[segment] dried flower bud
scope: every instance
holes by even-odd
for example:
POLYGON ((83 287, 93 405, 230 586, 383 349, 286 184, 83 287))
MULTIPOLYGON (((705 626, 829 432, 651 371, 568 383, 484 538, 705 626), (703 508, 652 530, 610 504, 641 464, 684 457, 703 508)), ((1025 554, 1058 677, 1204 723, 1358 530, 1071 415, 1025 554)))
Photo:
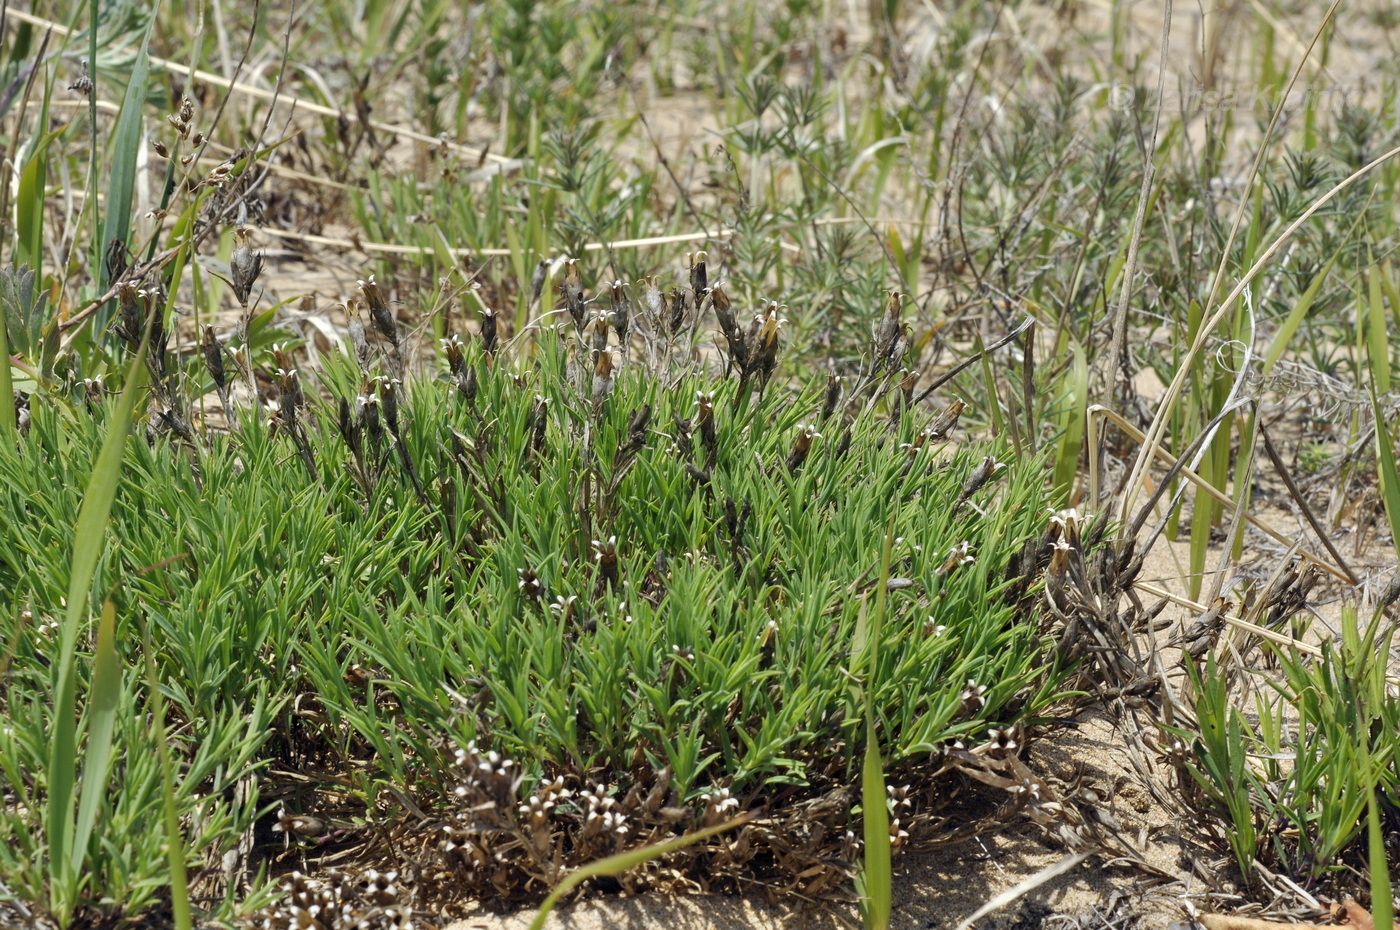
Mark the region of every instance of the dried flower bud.
POLYGON ((834 414, 841 400, 843 380, 842 376, 833 373, 828 375, 827 383, 823 399, 823 404, 820 418, 825 421, 834 414))
POLYGON ((658 285, 655 276, 646 276, 641 279, 642 293, 641 301, 644 312, 653 327, 659 327, 665 307, 663 294, 658 285))
POLYGON ((532 278, 532 289, 530 302, 532 306, 538 303, 543 290, 544 285, 548 272, 550 263, 548 259, 542 257, 538 262, 532 278))
POLYGON ((206 324, 202 335, 201 346, 206 366, 217 388, 222 390, 227 384, 227 377, 223 362, 222 352, 213 327, 206 324))
POLYGON ((168 159, 170 155, 168 147, 161 141, 157 140, 152 144, 156 152, 161 158, 168 159))
POLYGON ((618 580, 618 568, 617 537, 613 535, 602 541, 596 539, 591 541, 595 560, 598 565, 598 571, 600 583, 604 583, 610 587, 615 586, 618 580))
POLYGON ((601 353, 607 349, 609 334, 609 321, 606 313, 598 312, 588 324, 588 331, 593 353, 601 353))
POLYGON ((262 271, 262 255, 253 251, 250 246, 252 231, 247 227, 240 226, 234 233, 235 246, 230 257, 230 266, 233 289, 242 306, 247 308, 249 297, 262 271))
POLYGON ((375 378, 386 424, 391 433, 397 437, 400 433, 399 410, 400 406, 402 382, 397 378, 375 378))
POLYGON ((684 325, 686 309, 686 300, 685 293, 678 288, 673 288, 669 294, 669 305, 670 309, 667 321, 668 332, 673 336, 680 333, 684 325))
POLYGON ((714 412, 714 396, 712 392, 696 391, 696 398, 698 414, 696 419, 699 427, 703 445, 711 463, 717 459, 718 449, 714 412))
POLYGON ((127 281, 121 281, 117 286, 119 317, 116 329, 120 337, 133 347, 139 344, 141 337, 145 315, 145 309, 141 295, 133 284, 127 281))
POLYGON ((481 334, 483 349, 488 356, 494 356, 498 347, 498 321, 496 311, 490 308, 482 308, 481 334))
POLYGON ((883 368, 897 361, 896 349, 902 329, 903 293, 892 290, 888 294, 883 316, 876 325, 873 337, 873 354, 877 368, 883 368))
POLYGON ((963 485, 958 503, 966 501, 1001 471, 1005 468, 1004 463, 997 462, 993 457, 987 456, 976 468, 963 485))
POLYGON ((518 579, 518 590, 527 597, 538 600, 544 596, 545 590, 543 583, 532 569, 528 568, 517 569, 518 579))
POLYGON ((801 466, 807 457, 814 439, 822 437, 817 431, 815 424, 809 424, 800 427, 787 461, 788 468, 794 472, 801 466))
POLYGON ((611 352, 603 351, 596 354, 594 362, 594 373, 592 385, 592 396, 596 402, 601 402, 610 394, 614 383, 614 360, 611 352))
POLYGON ((394 346, 398 345, 398 336, 397 325, 387 300, 374 275, 370 275, 367 280, 358 280, 357 285, 370 312, 371 321, 380 334, 394 346))
POLYGON ((942 440, 955 427, 966 404, 960 399, 954 398, 923 433, 927 440, 942 440))
POLYGON ((706 261, 707 256, 705 251, 701 250, 687 255, 689 266, 691 290, 697 307, 708 289, 706 261))
POLYGON ((584 313, 585 307, 582 282, 576 259, 568 259, 565 264, 565 273, 560 286, 566 308, 575 322, 576 329, 582 329, 585 318, 584 313))
POLYGON ((620 345, 626 349, 631 317, 631 305, 625 289, 626 283, 616 279, 611 286, 612 307, 611 312, 611 321, 620 345))
POLYGON ((907 407, 913 404, 913 393, 921 374, 918 370, 912 370, 904 369, 901 373, 901 379, 899 385, 899 391, 905 406, 907 407))
POLYGON ((459 336, 453 334, 439 341, 444 350, 450 373, 455 377, 460 377, 465 366, 465 356, 462 342, 459 336))
POLYGON ((356 357, 363 370, 369 366, 371 358, 371 353, 358 301, 353 298, 348 298, 344 305, 347 318, 347 328, 351 343, 354 348, 356 357))

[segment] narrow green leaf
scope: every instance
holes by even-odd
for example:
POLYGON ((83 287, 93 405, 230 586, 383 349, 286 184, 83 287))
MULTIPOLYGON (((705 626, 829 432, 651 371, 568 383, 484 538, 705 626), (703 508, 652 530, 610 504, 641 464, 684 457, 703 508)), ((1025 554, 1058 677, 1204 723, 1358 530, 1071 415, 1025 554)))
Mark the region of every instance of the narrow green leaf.
POLYGON ((59 129, 42 136, 34 147, 21 170, 15 204, 16 218, 16 266, 29 265, 37 269, 41 266, 43 246, 43 223, 48 164, 47 157, 49 144, 64 130, 59 129))
POLYGON ((741 825, 749 820, 746 815, 721 824, 658 843, 616 854, 588 864, 569 874, 554 888, 542 903, 530 925, 529 930, 542 930, 549 914, 561 899, 581 883, 591 878, 618 875, 646 862, 656 859, 741 825))
POLYGON ((1302 321, 1306 316, 1331 270, 1336 258, 1335 252, 1319 271, 1315 274, 1274 335, 1265 353, 1261 369, 1263 374, 1267 376, 1288 346, 1302 321))
MULTIPOLYGON (((125 245, 130 231, 132 203, 138 158, 142 147, 142 117, 148 86, 148 47, 151 31, 156 19, 153 13, 136 57, 111 142, 112 152, 109 182, 101 240, 93 245, 103 256, 114 239, 125 245)), ((102 262, 101 276, 103 287, 110 283, 106 265, 102 262)))
POLYGON ((61 630, 54 698, 54 714, 47 766, 47 789, 46 831, 49 847, 52 905, 62 923, 71 912, 79 869, 73 869, 74 795, 77 762, 76 681, 75 667, 79 628, 87 611, 89 591, 103 544, 106 526, 117 487, 125 445, 138 395, 143 395, 146 345, 144 338, 130 366, 81 504, 76 525, 65 614, 61 630))
POLYGON ((111 763, 115 723, 121 692, 121 675, 115 643, 115 606, 110 598, 105 601, 99 623, 92 680, 87 707, 88 721, 88 739, 84 757, 83 783, 78 809, 77 825, 70 857, 72 868, 75 874, 80 871, 106 786, 107 773, 111 763))
POLYGON ((890 922, 892 890, 891 846, 885 786, 873 712, 867 704, 866 719, 866 735, 867 741, 862 774, 862 800, 865 851, 863 875, 865 914, 865 927, 869 930, 886 930, 890 922))
POLYGON ((142 642, 148 690, 152 706, 152 735, 160 763, 163 809, 166 834, 166 848, 170 878, 172 918, 176 930, 191 930, 192 922, 184 846, 176 797, 174 767, 170 754, 165 724, 164 703, 154 659, 154 651, 150 638, 149 626, 142 625, 142 642))
POLYGON ((0 305, 0 441, 8 441, 13 438, 17 429, 17 417, 14 398, 10 364, 10 353, 7 335, 7 317, 6 308, 0 305))
POLYGON ((1069 377, 1064 381, 1067 391, 1060 421, 1061 437, 1056 455, 1053 483, 1057 493, 1067 500, 1075 477, 1078 472, 1087 415, 1089 384, 1089 368, 1083 347, 1076 342, 1073 349, 1073 359, 1069 377))
POLYGON ((1383 395, 1390 391, 1391 378, 1386 320, 1384 310, 1378 266, 1372 265, 1368 272, 1368 308, 1369 314, 1366 327, 1367 343, 1375 389, 1378 394, 1383 395))
POLYGON ((1370 876, 1371 908, 1374 930, 1394 930, 1394 902, 1374 783, 1368 792, 1367 812, 1368 826, 1368 864, 1370 876))

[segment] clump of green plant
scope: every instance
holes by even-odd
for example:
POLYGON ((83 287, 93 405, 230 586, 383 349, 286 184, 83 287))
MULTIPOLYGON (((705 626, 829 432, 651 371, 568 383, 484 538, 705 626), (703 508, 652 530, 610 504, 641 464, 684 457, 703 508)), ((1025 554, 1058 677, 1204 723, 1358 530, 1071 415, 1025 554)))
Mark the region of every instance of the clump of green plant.
MULTIPOLYGON (((185 829, 193 897, 241 888, 289 842, 299 857, 376 841, 386 830, 426 850, 413 867, 461 893, 541 892, 579 863, 763 809, 766 823, 742 828, 731 844, 696 844, 688 860, 714 882, 783 873, 809 894, 843 883, 859 849, 857 780, 872 739, 890 775, 894 845, 936 818, 963 754, 1015 755, 1060 693, 1065 670, 1027 595, 1055 542, 1043 460, 951 439, 962 403, 932 415, 908 400, 897 295, 889 303, 858 383, 790 381, 779 369, 783 308, 770 302, 748 321, 708 279, 702 254, 692 257, 690 281, 663 300, 618 285, 591 299, 566 267, 557 311, 505 345, 487 312, 475 339, 444 338, 442 374, 418 377, 405 365, 403 335, 379 283, 361 281, 352 352, 312 373, 283 348, 262 378, 208 340, 203 358, 211 381, 165 379, 174 355, 161 338, 150 342, 146 429, 134 431, 113 503, 108 546, 85 590, 114 598, 113 662, 120 673, 110 791, 100 792, 80 910, 150 911, 166 881, 165 802, 148 723, 147 659, 159 684, 177 776, 170 795, 185 829), (239 378, 261 386, 263 412, 240 411, 228 433, 199 427, 197 400, 172 397, 181 382, 227 390, 239 378), (726 354, 712 372, 693 359, 694 333, 714 316, 726 354), (878 586, 881 623, 860 619, 878 586)), ((26 434, 0 448, 0 586, 9 659, 1 756, 7 834, 30 837, 49 784, 43 760, 53 715, 50 650, 83 484, 112 408, 79 384, 72 393, 32 396, 26 434)), ((0 854, 5 883, 34 901, 44 898, 43 843, 20 839, 0 854)), ((95 673, 86 635, 73 658, 79 687, 95 673)))
POLYGON ((1342 611, 1340 642, 1325 642, 1317 655, 1271 644, 1264 647, 1283 673, 1256 694, 1252 714, 1243 713, 1233 692, 1236 681, 1211 655, 1203 665, 1191 665, 1189 695, 1197 723, 1174 752, 1189 788, 1218 811, 1224 835, 1246 884, 1253 880, 1255 864, 1326 888, 1349 868, 1365 873, 1368 853, 1374 862, 1395 861, 1400 852, 1391 839, 1388 850, 1381 833, 1364 840, 1369 806, 1374 806, 1381 822, 1394 825, 1400 804, 1400 703, 1386 667, 1395 628, 1379 609, 1363 625, 1353 605, 1342 611))

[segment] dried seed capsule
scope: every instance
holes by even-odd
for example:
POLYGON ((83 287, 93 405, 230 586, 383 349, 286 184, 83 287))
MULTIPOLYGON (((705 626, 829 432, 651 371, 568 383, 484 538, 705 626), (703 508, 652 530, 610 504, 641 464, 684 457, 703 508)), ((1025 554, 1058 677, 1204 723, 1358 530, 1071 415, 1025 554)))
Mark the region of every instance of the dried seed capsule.
POLYGON ((483 349, 489 356, 493 356, 497 350, 499 338, 498 333, 498 321, 496 311, 490 308, 482 308, 481 334, 483 349))
POLYGON ((686 303, 685 293, 678 288, 673 288, 669 295, 670 311, 668 322, 668 329, 671 335, 678 334, 684 326, 686 303))
POLYGON ((808 455, 814 439, 822 437, 813 423, 800 427, 787 461, 788 468, 794 472, 801 467, 808 455))
POLYGON ((566 308, 575 322, 576 328, 582 329, 584 322, 584 306, 583 288, 576 259, 568 259, 565 264, 565 271, 563 280, 560 286, 566 308))
POLYGON ((253 251, 250 245, 253 232, 247 227, 240 226, 234 233, 235 246, 230 257, 231 283, 242 306, 247 307, 249 297, 262 271, 262 255, 253 251))
POLYGON ((664 297, 657 283, 655 276, 646 276, 641 279, 642 292, 641 303, 650 325, 654 328, 660 327, 665 307, 664 297))
POLYGON ((371 320, 376 329, 393 345, 398 345, 397 325, 387 300, 372 274, 367 280, 359 280, 357 284, 370 312, 371 320))
POLYGON ((625 290, 626 283, 620 280, 615 280, 611 286, 611 296, 612 302, 611 321, 619 343, 625 350, 630 326, 631 306, 625 290))
POLYGON ((538 262, 532 278, 532 290, 530 302, 532 306, 537 304, 541 295, 548 271, 550 261, 545 258, 541 258, 538 262))
POLYGON ((603 352, 607 349, 609 334, 609 321, 606 314, 599 312, 590 322, 588 328, 592 351, 597 354, 603 352))
POLYGON ((955 427, 966 404, 962 400, 955 398, 947 406, 924 432, 928 440, 942 440, 955 427))
POLYGON ((891 364, 897 358, 896 351, 902 328, 903 293, 892 290, 888 294, 883 316, 876 325, 873 337, 873 355, 877 368, 882 368, 891 364))
POLYGON ((822 420, 829 419, 836 410, 842 396, 842 377, 833 373, 828 375, 827 385, 825 391, 821 416, 822 420))
POLYGON ((707 256, 704 250, 688 254, 691 289, 697 307, 709 288, 707 276, 706 260, 707 256))
POLYGON ((594 373, 592 385, 592 396, 596 402, 601 402, 611 393, 614 382, 614 361, 611 352, 603 351, 597 353, 594 362, 594 373))
POLYGON ((227 375, 224 367, 222 353, 213 326, 205 325, 203 332, 201 345, 206 366, 217 388, 222 389, 227 385, 227 375))

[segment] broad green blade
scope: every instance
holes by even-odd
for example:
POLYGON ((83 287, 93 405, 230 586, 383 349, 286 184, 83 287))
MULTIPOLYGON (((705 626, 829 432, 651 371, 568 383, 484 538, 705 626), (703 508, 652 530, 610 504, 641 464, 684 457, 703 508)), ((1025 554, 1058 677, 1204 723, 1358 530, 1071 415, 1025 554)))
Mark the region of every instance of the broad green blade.
MULTIPOLYGON (((93 245, 102 257, 114 239, 125 245, 130 231, 132 203, 138 159, 143 145, 142 126, 143 110, 148 90, 148 47, 151 29, 157 17, 153 14, 136 57, 111 142, 110 174, 101 241, 93 245)), ((103 287, 110 283, 105 262, 99 261, 103 287)))
POLYGON ((862 797, 865 855, 864 861, 865 923, 866 930, 887 930, 890 921, 892 889, 891 844, 884 778, 873 714, 867 706, 867 741, 862 774, 862 797))
POLYGON ((1374 784, 1368 792, 1368 861, 1371 891, 1371 908, 1374 930, 1394 930, 1394 902, 1378 808, 1374 784))
POLYGON ((54 700, 54 717, 47 768, 48 805, 45 818, 49 850, 52 904, 63 922, 73 904, 78 871, 73 868, 74 860, 81 864, 82 854, 74 850, 74 791, 77 761, 76 683, 75 662, 80 626, 86 614, 91 584, 104 540, 105 530, 116 491, 127 438, 138 396, 143 396, 146 344, 144 338, 128 370, 124 387, 115 408, 79 510, 70 565, 70 579, 60 639, 54 700))
POLYGON ((98 629, 93 676, 87 705, 88 723, 88 740, 84 755, 83 785, 78 808, 77 825, 70 857, 74 874, 80 871, 104 792, 112 756, 114 727, 121 694, 121 675, 115 643, 115 605, 109 597, 104 603, 98 629))

